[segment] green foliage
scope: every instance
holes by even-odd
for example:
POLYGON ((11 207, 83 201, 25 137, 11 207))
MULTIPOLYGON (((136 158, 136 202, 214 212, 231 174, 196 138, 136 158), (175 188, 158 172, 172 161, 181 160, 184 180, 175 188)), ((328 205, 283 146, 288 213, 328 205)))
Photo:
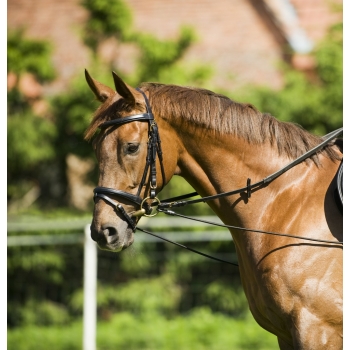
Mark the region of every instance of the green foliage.
POLYGON ((58 350, 82 350, 82 323, 75 323, 71 325, 63 327, 64 326, 49 327, 29 326, 12 330, 8 330, 7 335, 7 350, 45 350, 49 349, 58 350))
POLYGON ((130 37, 130 41, 136 45, 139 51, 135 72, 128 79, 132 84, 136 85, 140 82, 145 81, 158 81, 165 83, 201 86, 204 82, 208 80, 212 74, 212 70, 210 66, 197 63, 190 64, 181 61, 188 48, 196 41, 196 35, 194 31, 191 27, 185 26, 180 28, 180 32, 177 39, 161 40, 150 34, 136 32, 130 37))
MULTIPOLYGON (((9 255, 7 265, 10 270, 18 269, 22 269, 26 271, 36 270, 37 272, 44 271, 48 268, 55 269, 58 271, 63 271, 65 267, 64 261, 62 255, 57 252, 53 252, 47 251, 37 250, 33 252, 19 249, 13 251, 16 256, 16 258, 11 254, 9 255)), ((61 277, 57 278, 57 277, 53 280, 59 282, 63 281, 61 277)), ((46 276, 47 279, 50 279, 50 276, 46 276)))
POLYGON ((56 120, 55 126, 58 134, 55 145, 56 147, 56 157, 58 156, 63 163, 68 153, 73 153, 83 158, 88 157, 95 159, 92 147, 83 138, 84 132, 89 124, 93 112, 99 104, 94 98, 92 93, 87 87, 86 81, 80 79, 73 82, 69 91, 53 97, 51 100, 52 112, 56 120))
POLYGON ((62 305, 49 301, 39 301, 29 300, 25 305, 20 308, 19 312, 19 316, 22 322, 21 323, 24 327, 29 326, 36 325, 40 326, 65 325, 70 321, 70 316, 67 309, 62 305))
MULTIPOLYGON (((57 311, 57 323, 61 318, 65 319, 64 315, 70 315, 74 316, 74 311, 65 306, 67 304, 68 296, 76 289, 81 288, 82 282, 82 270, 83 252, 81 247, 76 245, 67 246, 35 247, 30 246, 8 247, 7 262, 7 277, 9 282, 7 289, 8 296, 7 299, 8 327, 19 327, 33 319, 33 313, 38 310, 35 324, 39 324, 41 319, 45 319, 52 316, 47 315, 52 311, 52 315, 55 313, 54 308, 56 305, 60 311, 57 311)), ((57 324, 54 316, 49 324, 57 324)))
POLYGON ((341 127, 343 118, 343 71, 342 62, 343 48, 342 23, 331 28, 327 37, 323 40, 315 51, 314 55, 316 62, 316 76, 311 79, 306 77, 305 75, 290 68, 286 68, 285 73, 285 84, 283 89, 277 92, 267 88, 253 88, 247 89, 241 98, 252 103, 260 110, 271 114, 284 121, 294 122, 301 125, 306 129, 319 135, 323 135, 337 128, 341 127))
POLYGON ((342 84, 338 85, 343 80, 343 49, 342 51, 343 43, 343 23, 338 23, 330 28, 328 33, 324 40, 320 44, 315 54, 317 61, 317 70, 320 78, 323 84, 328 84, 337 85, 342 92, 342 84))
MULTIPOLYGON (((11 159, 10 165, 19 157, 18 161, 24 162, 23 168, 30 166, 38 161, 52 157, 54 151, 50 147, 50 141, 55 135, 55 128, 49 121, 37 117, 30 111, 31 107, 27 100, 19 91, 17 86, 8 93, 8 117, 9 115, 8 128, 9 133, 8 142, 8 147, 11 159), (42 149, 48 146, 48 150, 42 149)), ((50 62, 50 56, 51 50, 49 44, 43 41, 25 39, 21 30, 16 32, 10 32, 8 36, 8 49, 7 53, 8 57, 7 68, 8 72, 12 72, 19 76, 24 73, 28 72, 33 74, 38 81, 50 81, 56 76, 52 65, 50 62)))
POLYGON ((120 254, 120 266, 122 270, 126 273, 132 278, 142 278, 149 275, 150 271, 154 271, 154 265, 147 252, 150 248, 147 243, 139 243, 138 245, 134 244, 120 254))
MULTIPOLYGON (((172 273, 176 278, 184 284, 193 283, 195 279, 193 275, 193 269, 199 265, 203 262, 202 257, 194 253, 192 257, 188 252, 182 251, 177 249, 176 257, 172 259, 168 259, 165 263, 165 269, 168 273, 172 273)), ((178 247, 170 247, 169 245, 168 250, 172 251, 178 247)))
POLYGON ((7 145, 8 149, 8 171, 13 175, 17 172, 25 171, 27 172, 37 169, 38 165, 55 157, 56 151, 53 144, 57 131, 55 126, 51 121, 36 116, 29 111, 19 114, 11 115, 8 119, 7 125, 8 129, 7 145))
POLYGON ((13 72, 18 75, 28 72, 33 74, 40 82, 50 81, 55 78, 55 73, 50 59, 51 47, 47 42, 39 40, 25 39, 23 31, 9 32, 7 43, 7 55, 8 59, 7 64, 7 72, 13 72))
POLYGON ((207 286, 204 291, 204 300, 211 306, 212 310, 226 314, 234 315, 236 317, 240 317, 246 314, 247 310, 247 303, 245 295, 241 287, 238 288, 234 286, 232 282, 230 284, 219 281, 214 281, 207 286))
MULTIPOLYGON (((271 350, 278 349, 276 337, 259 327, 249 314, 243 320, 236 320, 226 316, 213 313, 206 308, 199 308, 185 316, 180 316, 170 319, 159 316, 149 315, 150 317, 140 318, 128 312, 117 313, 110 321, 97 323, 97 350, 121 349, 136 350, 151 350, 155 349, 170 350, 224 350, 229 349, 252 350, 271 350)), ((8 341, 7 350, 45 350, 49 348, 57 350, 76 350, 81 349, 82 339, 82 324, 77 322, 65 327, 39 327, 29 326, 21 329, 9 330, 7 335, 8 341)))
POLYGON ((140 33, 135 33, 133 36, 132 41, 136 43, 140 50, 140 56, 138 60, 139 62, 136 73, 139 81, 158 81, 160 73, 165 69, 170 67, 183 56, 184 53, 193 42, 195 37, 193 30, 188 27, 182 27, 179 37, 175 40, 161 40, 150 34, 140 33))
POLYGON ((95 54, 98 47, 104 40, 112 37, 116 38, 119 42, 126 42, 134 44, 138 51, 135 72, 127 78, 129 84, 136 85, 143 81, 160 81, 164 83, 187 84, 201 85, 211 76, 212 71, 209 66, 197 63, 191 65, 180 63, 181 59, 186 51, 196 41, 196 36, 193 29, 187 26, 180 28, 180 32, 177 39, 170 40, 161 40, 151 34, 143 32, 137 31, 133 28, 131 11, 125 2, 121 0, 111 2, 107 0, 83 0, 82 5, 89 11, 90 15, 85 27, 84 35, 85 41, 95 54))
POLYGON ((84 35, 85 43, 95 52, 97 49, 99 43, 112 36, 117 38, 119 40, 126 40, 132 23, 132 15, 130 10, 126 4, 122 1, 118 0, 111 1, 107 0, 83 0, 82 4, 89 12, 89 18, 86 23, 84 35))
MULTIPOLYGON (((169 274, 164 274, 159 276, 148 278, 144 278, 132 279, 126 283, 118 285, 117 290, 115 286, 103 285, 98 285, 97 304, 99 313, 102 319, 108 315, 123 311, 128 311, 135 315, 144 316, 152 314, 160 314, 168 316, 177 312, 181 294, 181 289, 176 283, 173 277, 169 274)), ((83 291, 79 290, 74 293, 71 298, 70 303, 71 308, 79 312, 83 311, 83 291)))
POLYGON ((8 36, 8 72, 14 73, 17 79, 17 83, 8 94, 7 144, 8 154, 8 165, 7 169, 8 175, 8 197, 12 199, 20 198, 21 196, 38 183, 38 175, 43 165, 47 164, 55 157, 56 151, 53 143, 57 134, 56 128, 52 121, 46 118, 42 118, 35 115, 32 111, 29 101, 18 89, 18 82, 21 75, 26 72, 32 73, 37 80, 42 82, 52 80, 55 76, 53 67, 50 61, 50 47, 46 42, 42 41, 25 39, 21 30, 17 32, 10 32, 8 36))
POLYGON ((52 121, 37 116, 28 109, 22 112, 8 116, 7 125, 7 154, 8 160, 7 164, 8 186, 8 198, 14 200, 20 198, 31 189, 40 183, 41 174, 45 173, 47 167, 51 167, 57 153, 54 142, 57 136, 57 130, 52 121))
POLYGON ((243 321, 234 320, 219 314, 215 314, 206 308, 202 308, 194 310, 184 317, 177 317, 173 319, 167 320, 161 317, 145 319, 139 319, 136 327, 133 317, 128 314, 120 314, 112 319, 111 323, 115 329, 121 329, 124 337, 120 337, 120 333, 116 332, 107 336, 107 329, 98 328, 98 347, 102 349, 127 348, 131 350, 135 349, 162 349, 171 350, 175 349, 192 350, 202 350, 209 349, 213 350, 236 349, 277 349, 276 337, 269 335, 265 336, 265 331, 254 326, 249 318, 243 321))
POLYGON ((208 81, 212 76, 214 72, 213 68, 208 65, 197 63, 191 63, 179 61, 172 65, 171 69, 162 69, 157 72, 156 78, 148 79, 165 83, 181 85, 186 86, 191 86, 204 87, 208 81))
POLYGON ((181 61, 188 49, 196 40, 196 35, 194 31, 191 27, 184 26, 180 28, 180 33, 176 39, 162 40, 150 34, 136 32, 130 37, 130 41, 134 43, 138 49, 139 53, 136 62, 136 70, 127 80, 132 84, 137 85, 143 81, 158 81, 165 83, 201 86, 209 79, 213 72, 210 66, 198 63, 189 64, 181 61))

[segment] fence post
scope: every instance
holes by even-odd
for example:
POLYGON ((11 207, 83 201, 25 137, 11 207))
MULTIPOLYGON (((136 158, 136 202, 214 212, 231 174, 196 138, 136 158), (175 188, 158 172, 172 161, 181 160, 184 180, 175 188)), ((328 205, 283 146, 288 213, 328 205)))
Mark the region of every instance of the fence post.
POLYGON ((84 255, 84 288, 83 292, 84 296, 83 321, 83 350, 96 350, 96 325, 97 305, 96 301, 97 285, 97 248, 90 236, 90 224, 85 226, 84 255))

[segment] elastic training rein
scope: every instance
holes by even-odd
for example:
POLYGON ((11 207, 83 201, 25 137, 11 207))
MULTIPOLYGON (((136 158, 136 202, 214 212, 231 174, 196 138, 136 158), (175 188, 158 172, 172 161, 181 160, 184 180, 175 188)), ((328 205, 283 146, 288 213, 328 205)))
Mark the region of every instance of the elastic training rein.
POLYGON ((250 198, 253 189, 259 189, 266 186, 281 175, 290 169, 321 150, 325 146, 343 132, 343 128, 340 128, 324 136, 322 142, 278 171, 251 185, 251 179, 248 177, 246 186, 235 190, 214 195, 191 200, 184 200, 198 195, 198 192, 194 192, 160 201, 156 196, 157 183, 156 178, 156 159, 158 155, 162 176, 162 185, 159 191, 161 191, 165 183, 165 173, 163 163, 163 158, 159 133, 148 99, 142 90, 137 89, 143 96, 145 100, 147 113, 144 113, 104 122, 98 128, 105 129, 109 127, 117 127, 135 121, 148 122, 148 146, 145 169, 136 195, 131 194, 123 191, 101 186, 94 189, 94 199, 101 198, 118 210, 128 223, 133 230, 138 230, 206 257, 233 265, 238 266, 237 264, 217 258, 208 255, 140 228, 136 226, 133 218, 142 216, 151 217, 156 215, 160 212, 168 215, 175 216, 208 224, 238 230, 280 236, 333 245, 343 245, 343 242, 317 239, 304 237, 288 234, 279 233, 215 223, 182 215, 167 209, 213 200, 218 198, 246 192, 247 198, 250 198), (137 205, 140 209, 134 212, 129 215, 121 204, 115 202, 108 196, 115 196, 123 198, 137 205), (144 198, 140 198, 141 190, 145 185, 148 172, 149 172, 149 195, 144 198), (150 204, 146 201, 150 199, 155 201, 150 204))

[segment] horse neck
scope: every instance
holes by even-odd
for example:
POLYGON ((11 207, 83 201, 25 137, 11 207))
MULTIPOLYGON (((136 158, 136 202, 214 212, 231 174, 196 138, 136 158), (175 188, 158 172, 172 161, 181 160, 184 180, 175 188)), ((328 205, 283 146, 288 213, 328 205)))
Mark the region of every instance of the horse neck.
MULTIPOLYGON (((178 164, 178 174, 187 180, 202 197, 230 191, 246 186, 248 176, 252 183, 259 181, 286 165, 291 160, 279 155, 277 150, 268 143, 262 144, 250 144, 242 138, 232 135, 219 135, 209 131, 177 126, 176 131, 181 143, 178 164)), ((224 223, 236 225, 255 225, 251 220, 253 210, 261 211, 261 198, 265 198, 265 204, 270 193, 278 190, 274 184, 252 194, 258 199, 246 205, 246 199, 240 195, 230 196, 207 202, 224 223)))

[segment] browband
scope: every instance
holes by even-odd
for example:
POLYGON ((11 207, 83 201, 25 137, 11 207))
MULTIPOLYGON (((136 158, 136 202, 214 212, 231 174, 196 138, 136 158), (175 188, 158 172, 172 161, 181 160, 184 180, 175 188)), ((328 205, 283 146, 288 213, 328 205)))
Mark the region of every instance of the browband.
POLYGON ((124 118, 120 118, 104 122, 98 127, 101 129, 108 127, 112 125, 122 125, 130 122, 137 121, 154 121, 154 118, 150 104, 148 99, 144 92, 138 88, 135 89, 140 92, 143 96, 145 101, 147 113, 138 114, 130 116, 124 118))
POLYGON ((143 114, 138 114, 123 118, 116 119, 104 122, 98 127, 101 129, 103 129, 112 125, 122 125, 130 122, 137 121, 153 121, 154 119, 153 114, 149 113, 141 113, 143 114))

